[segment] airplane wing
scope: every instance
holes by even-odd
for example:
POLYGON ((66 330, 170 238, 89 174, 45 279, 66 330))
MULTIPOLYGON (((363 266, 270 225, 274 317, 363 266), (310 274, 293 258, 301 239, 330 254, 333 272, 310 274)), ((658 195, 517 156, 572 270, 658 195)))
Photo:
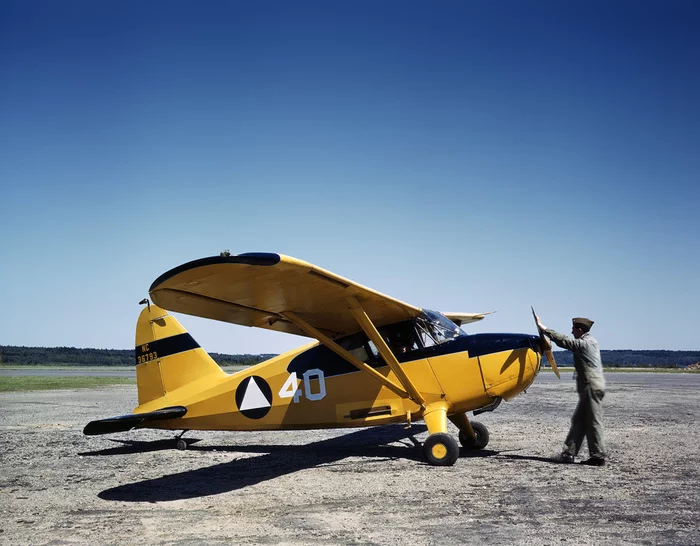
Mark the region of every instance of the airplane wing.
POLYGON ((443 315, 452 321, 459 326, 465 324, 475 322, 484 319, 486 315, 492 314, 494 312, 480 313, 471 313, 449 312, 444 312, 443 315))
POLYGON ((298 335, 309 336, 283 316, 290 311, 331 338, 351 334, 361 330, 345 299, 354 296, 360 301, 367 314, 377 327, 414 317, 421 313, 421 309, 392 298, 306 262, 287 256, 269 253, 248 253, 238 255, 209 257, 189 262, 166 272, 155 280, 149 290, 152 301, 166 310, 242 325, 259 327, 298 335))

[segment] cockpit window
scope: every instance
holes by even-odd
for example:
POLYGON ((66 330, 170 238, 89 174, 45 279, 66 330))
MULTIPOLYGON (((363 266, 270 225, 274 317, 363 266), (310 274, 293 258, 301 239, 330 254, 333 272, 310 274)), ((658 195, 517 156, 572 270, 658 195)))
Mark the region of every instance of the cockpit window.
POLYGON ((373 343, 367 337, 364 333, 360 332, 337 341, 340 346, 345 349, 362 362, 368 363, 377 362, 379 358, 379 354, 373 343))
POLYGON ((382 327, 379 331, 385 341, 395 355, 399 355, 406 354, 419 349, 412 323, 409 321, 402 322, 382 327))
POLYGON ((416 328, 422 344, 425 348, 444 343, 467 335, 461 328, 441 314, 433 311, 425 310, 423 314, 415 319, 416 323, 416 328))

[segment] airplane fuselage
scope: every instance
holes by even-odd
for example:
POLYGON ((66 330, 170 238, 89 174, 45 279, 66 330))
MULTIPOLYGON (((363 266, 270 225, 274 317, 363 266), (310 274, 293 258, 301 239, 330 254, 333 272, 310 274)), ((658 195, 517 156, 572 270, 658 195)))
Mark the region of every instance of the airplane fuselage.
MULTIPOLYGON (((164 395, 155 397, 137 407, 134 413, 144 413, 172 406, 182 406, 188 409, 184 417, 147 425, 156 428, 199 430, 261 430, 352 427, 393 423, 421 419, 427 407, 443 407, 449 416, 485 407, 500 399, 510 399, 528 387, 539 371, 540 361, 537 336, 522 334, 466 334, 438 313, 427 312, 426 316, 378 328, 403 369, 424 399, 422 403, 397 394, 317 341, 231 375, 214 373, 164 389, 164 395), (438 327, 447 325, 441 336, 438 327)), ((398 382, 396 376, 363 332, 335 341, 347 351, 391 381, 398 382)), ((156 357, 158 369, 165 377, 171 365, 176 366, 181 376, 187 368, 187 352, 203 349, 185 345, 187 351, 156 357)), ((137 372, 144 377, 157 365, 153 359, 137 364, 137 372)), ((137 362, 139 349, 137 328, 137 362)))

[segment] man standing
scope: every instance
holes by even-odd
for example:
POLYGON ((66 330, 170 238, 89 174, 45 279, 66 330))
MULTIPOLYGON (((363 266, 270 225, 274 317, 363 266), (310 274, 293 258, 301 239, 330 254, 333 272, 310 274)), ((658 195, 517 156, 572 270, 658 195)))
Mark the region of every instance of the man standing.
POLYGON ((590 458, 580 463, 592 466, 603 466, 605 462, 605 451, 602 419, 603 415, 602 401, 605 393, 605 382, 598 342, 589 332, 594 322, 586 318, 573 318, 572 338, 544 326, 538 317, 536 317, 538 327, 558 346, 570 350, 573 354, 579 400, 571 421, 571 427, 565 442, 564 450, 558 458, 559 462, 574 463, 585 436, 587 440, 590 458))

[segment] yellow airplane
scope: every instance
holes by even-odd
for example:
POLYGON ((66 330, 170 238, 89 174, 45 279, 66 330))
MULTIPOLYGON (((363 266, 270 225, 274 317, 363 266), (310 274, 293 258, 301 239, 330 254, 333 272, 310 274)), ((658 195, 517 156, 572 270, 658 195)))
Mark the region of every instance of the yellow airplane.
POLYGON ((184 431, 176 438, 178 450, 187 448, 181 434, 189 430, 235 430, 242 431, 355 427, 424 421, 430 433, 423 445, 424 456, 431 465, 453 465, 459 456, 459 445, 448 432, 448 419, 458 427, 460 444, 468 449, 484 449, 490 438, 485 425, 468 419, 467 412, 491 411, 527 388, 538 373, 543 352, 558 375, 547 337, 522 334, 467 334, 458 326, 483 319, 487 313, 440 313, 406 304, 306 262, 291 257, 269 253, 223 254, 196 260, 174 268, 155 279, 148 292, 155 305, 146 300, 136 326, 136 369, 139 406, 131 414, 90 422, 83 431, 87 436, 144 428, 184 431), (179 313, 310 337, 318 340, 234 374, 226 374, 166 309, 179 313))

